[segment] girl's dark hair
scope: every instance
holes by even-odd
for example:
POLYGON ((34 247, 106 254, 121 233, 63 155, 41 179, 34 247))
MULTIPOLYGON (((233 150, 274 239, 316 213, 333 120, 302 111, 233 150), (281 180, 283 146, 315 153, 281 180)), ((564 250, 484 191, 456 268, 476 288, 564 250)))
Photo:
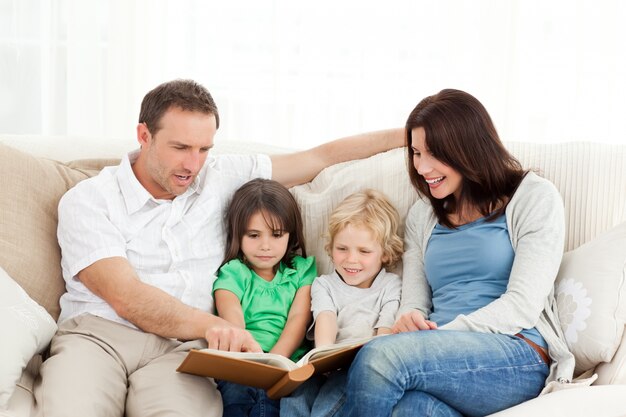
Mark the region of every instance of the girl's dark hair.
POLYGON ((258 178, 247 182, 234 193, 227 215, 227 245, 222 266, 233 259, 244 260, 241 248, 241 239, 247 231, 250 218, 255 214, 261 212, 265 219, 267 225, 274 231, 278 230, 289 233, 289 238, 286 253, 280 261, 293 268, 292 259, 297 253, 306 258, 305 245, 301 215, 299 208, 295 199, 288 189, 276 181, 258 178))
POLYGON ((489 220, 493 220, 504 212, 508 202, 526 174, 521 165, 505 148, 485 107, 474 96, 459 90, 445 89, 436 94, 425 98, 414 108, 406 121, 407 167, 411 183, 420 194, 428 198, 440 223, 448 227, 454 227, 447 214, 470 207, 474 207, 489 220), (462 187, 458 202, 452 194, 443 199, 436 199, 430 194, 429 186, 413 165, 414 156, 412 130, 421 126, 425 131, 425 145, 433 157, 460 173, 462 177, 462 187))

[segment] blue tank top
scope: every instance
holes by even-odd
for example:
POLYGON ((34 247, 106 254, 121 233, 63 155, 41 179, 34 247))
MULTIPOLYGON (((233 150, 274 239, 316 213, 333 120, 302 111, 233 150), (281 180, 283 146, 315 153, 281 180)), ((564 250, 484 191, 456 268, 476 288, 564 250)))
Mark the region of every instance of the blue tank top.
MULTIPOLYGON (((506 290, 515 254, 510 241, 505 215, 501 215, 491 223, 482 218, 454 229, 437 224, 432 233, 427 246, 424 259, 426 276, 432 291, 433 310, 430 319, 441 326, 451 321, 460 314, 467 315, 499 298, 506 290)), ((521 331, 524 336, 543 347, 547 344, 536 329, 532 328, 521 331)))

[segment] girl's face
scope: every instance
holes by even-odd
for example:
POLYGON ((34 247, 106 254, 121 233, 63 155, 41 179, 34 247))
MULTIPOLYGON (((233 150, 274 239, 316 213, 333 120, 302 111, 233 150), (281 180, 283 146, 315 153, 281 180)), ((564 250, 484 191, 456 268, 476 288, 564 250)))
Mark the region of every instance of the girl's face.
POLYGON ((247 229, 241 240, 241 249, 248 263, 257 275, 270 282, 275 277, 275 267, 281 261, 287 250, 289 239, 289 233, 279 230, 274 230, 269 227, 262 212, 257 212, 250 218, 247 229))
POLYGON ((414 153, 413 160, 413 164, 418 174, 422 176, 428 184, 431 194, 434 198, 441 199, 454 195, 457 200, 461 192, 462 182, 462 175, 457 171, 436 159, 426 147, 426 134, 423 127, 417 127, 412 130, 412 148, 414 153))
POLYGON ((361 288, 369 288, 380 271, 382 267, 382 263, 386 260, 383 255, 383 249, 370 230, 365 227, 348 224, 345 228, 338 232, 334 237, 332 244, 331 252, 332 259, 335 269, 342 278, 346 284, 361 288))

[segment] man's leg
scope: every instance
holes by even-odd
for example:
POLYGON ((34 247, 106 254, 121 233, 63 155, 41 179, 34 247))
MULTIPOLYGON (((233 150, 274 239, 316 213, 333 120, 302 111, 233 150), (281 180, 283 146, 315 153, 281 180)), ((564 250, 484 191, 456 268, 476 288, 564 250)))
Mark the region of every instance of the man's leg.
POLYGON ((129 376, 129 382, 128 395, 126 403, 126 417, 144 417, 161 415, 175 416, 222 417, 222 400, 213 379, 176 372, 177 368, 186 356, 189 349, 207 347, 202 342, 196 341, 184 343, 149 335, 152 339, 146 346, 142 362, 136 371, 129 376))
POLYGON ((123 416, 126 396, 126 377, 125 364, 108 342, 107 330, 102 334, 101 329, 94 329, 92 325, 92 316, 85 315, 63 322, 51 342, 51 356, 42 364, 40 375, 35 384, 34 392, 36 401, 36 415, 48 417, 61 416, 65 417, 104 416, 119 417, 123 416))

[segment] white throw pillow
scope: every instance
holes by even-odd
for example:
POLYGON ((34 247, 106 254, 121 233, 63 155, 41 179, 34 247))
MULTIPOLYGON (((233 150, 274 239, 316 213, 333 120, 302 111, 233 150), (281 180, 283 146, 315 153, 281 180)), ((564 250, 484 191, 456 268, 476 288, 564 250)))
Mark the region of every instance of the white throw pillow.
POLYGON ((14 391, 15 386, 21 375, 23 370, 31 358, 46 347, 57 329, 56 323, 43 307, 34 302, 18 284, 0 267, 0 327, 3 335, 0 342, 0 409, 5 408, 14 391))
POLYGON ((408 211, 418 197, 416 192, 411 184, 407 173, 405 148, 397 148, 386 152, 377 154, 365 159, 350 161, 330 166, 324 170, 309 183, 294 187, 290 189, 301 209, 306 243, 307 255, 316 257, 319 275, 331 273, 334 269, 331 260, 324 249, 329 217, 334 208, 348 195, 366 188, 373 188, 384 193, 397 210, 401 218, 399 234, 403 237, 404 227, 404 219, 408 211))
POLYGON ((620 343, 626 322, 625 279, 626 253, 626 223, 622 223, 610 230, 572 251, 565 253, 556 281, 556 295, 561 325, 569 347, 576 359, 576 374, 595 368, 599 363, 611 361, 620 343))

